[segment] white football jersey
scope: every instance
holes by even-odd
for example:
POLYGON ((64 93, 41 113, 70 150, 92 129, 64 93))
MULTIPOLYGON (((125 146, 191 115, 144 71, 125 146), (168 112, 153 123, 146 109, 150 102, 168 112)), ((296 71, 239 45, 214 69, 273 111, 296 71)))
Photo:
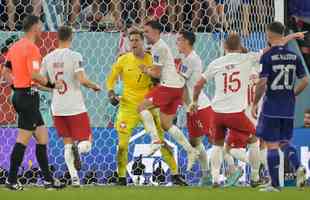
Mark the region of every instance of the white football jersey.
MULTIPOLYGON (((201 79, 202 71, 203 71, 202 62, 200 58, 196 53, 195 51, 192 51, 187 57, 183 58, 180 67, 180 72, 179 72, 186 80, 186 86, 191 103, 193 101, 193 97, 194 87, 199 80, 201 79)), ((210 101, 208 97, 206 96, 204 92, 201 92, 198 99, 198 109, 202 109, 207 107, 210 106, 210 101)))
POLYGON ((247 94, 249 82, 249 77, 251 76, 253 69, 259 69, 258 54, 256 53, 230 53, 217 59, 212 62, 202 76, 208 81, 214 78, 215 82, 215 95, 211 103, 211 105, 214 111, 220 113, 231 113, 240 112, 244 111, 247 107, 247 94))
POLYGON ((162 69, 161 71, 160 84, 167 87, 176 88, 180 88, 184 87, 185 81, 183 77, 177 72, 174 61, 174 58, 170 49, 166 43, 161 39, 158 41, 153 45, 152 44, 151 51, 154 65, 160 66, 162 69))
POLYGON ((65 116, 76 115, 87 111, 84 102, 83 96, 80 87, 79 81, 75 79, 75 73, 84 70, 82 66, 83 59, 80 53, 73 51, 68 48, 62 49, 56 49, 48 54, 43 58, 42 65, 41 73, 44 75, 48 75, 49 79, 53 82, 57 80, 63 80, 63 85, 62 89, 54 90, 53 91, 51 108, 53 116, 65 116))

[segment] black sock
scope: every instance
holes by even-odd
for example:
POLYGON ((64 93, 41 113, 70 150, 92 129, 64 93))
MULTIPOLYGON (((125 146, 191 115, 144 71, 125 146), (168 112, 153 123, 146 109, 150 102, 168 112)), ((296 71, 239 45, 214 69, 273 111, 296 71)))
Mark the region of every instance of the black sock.
POLYGON ((26 147, 26 146, 20 143, 16 143, 11 154, 10 166, 8 178, 8 182, 12 184, 16 184, 17 182, 17 176, 18 170, 23 160, 24 155, 26 147))
POLYGON ((46 145, 38 144, 36 146, 36 157, 40 167, 45 181, 52 182, 53 180, 53 178, 49 169, 48 162, 47 152, 47 148, 46 145))

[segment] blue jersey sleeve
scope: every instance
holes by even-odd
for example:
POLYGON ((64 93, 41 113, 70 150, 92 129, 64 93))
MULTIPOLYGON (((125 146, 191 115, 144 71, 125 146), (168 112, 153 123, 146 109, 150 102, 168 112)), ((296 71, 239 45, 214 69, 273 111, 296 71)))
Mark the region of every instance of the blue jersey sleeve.
POLYGON ((298 57, 296 61, 296 74, 299 79, 304 78, 302 77, 306 76, 305 68, 303 64, 302 63, 301 59, 298 57))
POLYGON ((271 65, 269 62, 269 57, 266 56, 262 56, 261 60, 260 61, 261 67, 260 78, 266 78, 270 75, 270 71, 271 65))

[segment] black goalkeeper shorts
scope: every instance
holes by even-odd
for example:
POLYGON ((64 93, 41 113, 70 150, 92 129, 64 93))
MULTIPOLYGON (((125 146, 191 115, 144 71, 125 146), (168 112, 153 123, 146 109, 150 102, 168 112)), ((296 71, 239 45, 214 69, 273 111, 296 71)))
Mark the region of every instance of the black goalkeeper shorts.
POLYGON ((30 88, 26 88, 20 89, 16 88, 14 91, 13 97, 12 99, 13 105, 18 115, 18 128, 30 131, 34 131, 37 127, 44 125, 44 122, 41 114, 39 109, 40 103, 39 92, 35 91, 30 88))

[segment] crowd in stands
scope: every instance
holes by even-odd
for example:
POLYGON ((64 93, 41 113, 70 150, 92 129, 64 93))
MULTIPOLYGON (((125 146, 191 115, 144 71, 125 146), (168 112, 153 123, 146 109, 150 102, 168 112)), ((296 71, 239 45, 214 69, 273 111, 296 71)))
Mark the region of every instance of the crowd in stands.
POLYGON ((46 29, 52 29, 51 23, 61 23, 66 22, 66 24, 72 25, 77 29, 82 29, 88 31, 119 31, 123 27, 129 23, 141 24, 147 19, 158 19, 164 26, 164 31, 171 32, 192 27, 196 32, 208 32, 225 29, 232 29, 242 33, 247 34, 252 31, 257 31, 257 24, 264 24, 268 17, 272 15, 272 6, 268 6, 273 0, 196 0, 146 0, 143 1, 137 0, 43 0, 0 0, 0 28, 3 30, 8 30, 12 31, 21 29, 21 23, 24 17, 29 14, 33 14, 41 17, 44 22, 48 24, 46 29))

